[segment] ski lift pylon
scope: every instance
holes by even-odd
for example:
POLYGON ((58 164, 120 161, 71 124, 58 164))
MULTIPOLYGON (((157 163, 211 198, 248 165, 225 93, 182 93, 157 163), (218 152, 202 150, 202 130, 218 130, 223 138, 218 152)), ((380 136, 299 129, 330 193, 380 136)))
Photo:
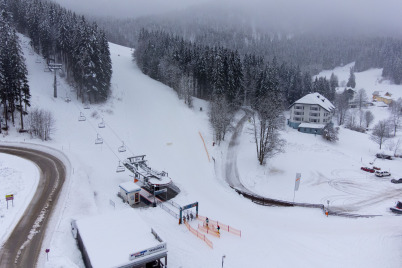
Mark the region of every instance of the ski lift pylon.
POLYGON ((119 161, 119 163, 116 169, 117 174, 118 173, 123 172, 125 171, 125 167, 121 164, 121 161, 119 161))
POLYGON ((98 125, 99 128, 105 128, 105 124, 103 118, 102 119, 102 120, 98 125))
POLYGON ((86 121, 86 117, 84 116, 82 112, 80 112, 80 115, 78 119, 80 121, 86 121))
POLYGON ((125 152, 126 150, 126 145, 125 147, 124 142, 122 142, 122 147, 121 145, 118 149, 118 152, 125 152))
POLYGON ((103 140, 101 136, 98 134, 97 133, 97 137, 95 141, 95 144, 103 144, 103 140))

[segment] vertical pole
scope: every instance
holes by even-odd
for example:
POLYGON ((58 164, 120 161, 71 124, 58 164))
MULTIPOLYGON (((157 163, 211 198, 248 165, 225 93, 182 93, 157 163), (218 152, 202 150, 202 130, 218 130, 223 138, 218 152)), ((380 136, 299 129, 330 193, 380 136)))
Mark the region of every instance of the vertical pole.
POLYGON ((56 75, 57 69, 54 69, 54 98, 57 98, 57 86, 56 75))
POLYGON ((295 188, 294 191, 293 202, 294 204, 295 196, 295 188))
POLYGON ((182 221, 182 208, 180 208, 179 222, 180 225, 182 221))
POLYGON ((7 201, 7 210, 8 208, 8 199, 7 201))
POLYGON ((196 204, 196 218, 198 218, 198 201, 196 204))

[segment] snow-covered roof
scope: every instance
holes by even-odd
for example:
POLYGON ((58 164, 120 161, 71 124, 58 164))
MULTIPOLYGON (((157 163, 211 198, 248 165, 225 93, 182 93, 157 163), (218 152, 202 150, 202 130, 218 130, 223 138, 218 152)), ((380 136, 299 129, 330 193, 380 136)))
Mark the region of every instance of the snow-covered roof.
POLYGON ((295 104, 305 104, 318 105, 325 109, 325 110, 330 111, 334 109, 335 107, 329 100, 320 94, 318 93, 312 93, 308 94, 296 101, 290 106, 292 106, 295 104))
POLYGON ((128 182, 124 182, 119 185, 119 187, 126 191, 128 193, 139 191, 141 190, 141 187, 136 184, 132 181, 126 181, 128 182))
POLYGON ((389 99, 393 99, 392 95, 393 94, 386 91, 375 91, 374 93, 373 91, 373 96, 379 96, 383 98, 389 99))
POLYGON ((130 259, 130 254, 140 253, 148 249, 157 247, 152 254, 142 257, 143 258, 149 257, 154 254, 159 254, 162 252, 167 252, 166 244, 158 241, 151 232, 151 227, 143 221, 136 211, 130 208, 111 212, 75 221, 79 232, 90 260, 92 267, 96 268, 117 267, 127 264, 132 263, 130 259), (158 249, 164 245, 163 249, 158 249))
POLYGON ((308 128, 317 129, 321 129, 325 127, 326 126, 322 124, 308 123, 301 123, 298 127, 298 128, 302 127, 300 128, 308 128))

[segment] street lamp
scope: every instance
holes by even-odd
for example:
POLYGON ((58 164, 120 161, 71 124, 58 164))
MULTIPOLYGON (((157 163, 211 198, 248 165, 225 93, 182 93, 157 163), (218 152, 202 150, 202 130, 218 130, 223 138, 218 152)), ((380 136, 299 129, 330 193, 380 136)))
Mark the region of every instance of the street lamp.
POLYGON ((224 254, 222 257, 222 268, 223 268, 224 262, 224 260, 226 257, 224 254))

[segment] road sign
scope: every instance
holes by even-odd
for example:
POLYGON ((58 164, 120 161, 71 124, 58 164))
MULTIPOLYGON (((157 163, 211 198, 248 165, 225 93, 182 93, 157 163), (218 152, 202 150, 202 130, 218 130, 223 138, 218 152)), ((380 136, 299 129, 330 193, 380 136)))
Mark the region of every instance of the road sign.
POLYGON ((7 201, 9 200, 13 200, 13 194, 10 194, 5 196, 7 201))

